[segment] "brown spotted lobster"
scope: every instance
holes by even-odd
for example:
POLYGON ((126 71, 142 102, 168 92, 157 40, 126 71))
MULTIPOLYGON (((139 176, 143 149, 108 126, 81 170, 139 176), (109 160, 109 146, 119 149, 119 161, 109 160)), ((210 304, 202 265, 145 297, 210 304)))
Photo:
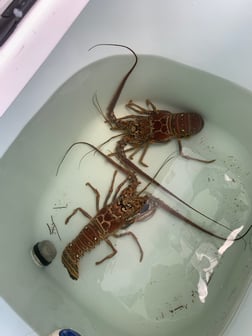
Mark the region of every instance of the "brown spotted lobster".
POLYGON ((148 166, 142 161, 150 144, 155 143, 167 142, 173 139, 177 139, 179 147, 179 152, 182 157, 193 160, 206 163, 214 162, 216 160, 205 160, 194 158, 183 153, 181 141, 180 139, 194 135, 200 132, 204 125, 204 121, 202 117, 199 113, 194 112, 172 113, 166 110, 158 110, 154 104, 150 100, 146 99, 146 104, 147 108, 144 108, 130 100, 126 105, 126 107, 141 115, 130 115, 120 118, 115 118, 114 109, 128 78, 135 68, 138 61, 138 57, 132 49, 126 46, 118 44, 97 44, 90 49, 90 50, 98 46, 116 46, 128 49, 134 56, 135 60, 129 71, 128 71, 119 84, 108 106, 106 115, 104 115, 97 101, 93 100, 96 107, 109 124, 112 130, 116 130, 123 131, 121 140, 117 142, 115 153, 122 163, 128 165, 128 160, 125 154, 125 146, 130 145, 135 151, 129 158, 133 158, 134 154, 143 148, 143 152, 138 162, 144 166, 148 166))
MULTIPOLYGON (((100 209, 99 205, 100 193, 89 183, 86 184, 96 193, 96 206, 97 214, 93 217, 88 214, 85 210, 79 207, 74 210, 65 221, 66 225, 74 214, 79 211, 91 221, 85 226, 74 240, 67 245, 62 254, 62 263, 66 268, 71 278, 75 280, 79 279, 79 263, 80 259, 85 253, 90 251, 103 240, 113 249, 111 253, 96 263, 97 265, 108 259, 113 257, 117 251, 109 239, 110 235, 116 237, 131 236, 135 241, 138 246, 140 253, 140 262, 142 261, 143 255, 143 251, 137 238, 130 230, 122 233, 118 233, 119 230, 124 229, 136 222, 150 218, 155 212, 158 207, 163 209, 173 215, 203 232, 222 240, 228 239, 211 232, 201 227, 169 206, 161 200, 147 193, 140 195, 145 191, 146 187, 138 193, 137 188, 140 183, 137 179, 136 174, 121 166, 94 146, 86 142, 78 142, 70 146, 60 163, 57 170, 57 175, 61 165, 67 154, 71 150, 73 146, 81 144, 87 145, 104 157, 107 161, 115 166, 119 170, 128 176, 118 187, 117 187, 110 203, 108 201, 113 192, 116 173, 114 173, 111 185, 106 197, 102 208, 100 209), (129 184, 122 190, 125 183, 129 184)), ((242 239, 247 233, 251 227, 242 235, 232 241, 242 239)))
MULTIPOLYGON (((66 225, 70 219, 78 210, 91 221, 83 228, 79 234, 64 250, 62 256, 62 262, 67 269, 71 278, 77 280, 79 277, 79 260, 84 254, 92 249, 103 240, 111 247, 112 253, 95 263, 99 264, 109 258, 113 257, 117 252, 108 237, 110 236, 119 237, 130 235, 136 242, 140 250, 140 261, 142 260, 143 252, 141 247, 135 235, 129 231, 118 234, 117 231, 135 222, 136 217, 138 216, 148 199, 148 196, 139 196, 136 190, 139 183, 135 174, 130 174, 117 189, 112 201, 110 204, 105 203, 101 209, 97 208, 97 214, 93 217, 89 215, 86 211, 81 208, 75 209, 71 215, 65 220, 66 225), (128 181, 128 186, 123 189, 117 197, 118 192, 126 181, 128 181)), ((115 174, 114 175, 109 193, 110 194, 113 189, 115 174)), ((94 190, 97 191, 91 184, 87 184, 94 190)))
MULTIPOLYGON (((93 96, 93 103, 97 110, 101 113, 105 120, 110 126, 112 130, 123 130, 122 137, 116 144, 115 154, 123 166, 127 167, 157 186, 184 205, 201 215, 205 218, 212 221, 217 224, 222 225, 222 224, 197 210, 154 179, 153 179, 130 160, 127 157, 125 147, 130 144, 136 151, 130 156, 131 160, 136 152, 142 149, 144 149, 139 161, 143 166, 148 166, 142 161, 150 143, 167 142, 173 139, 177 139, 179 147, 179 152, 182 157, 193 160, 205 163, 211 163, 216 160, 203 160, 189 156, 184 154, 182 148, 181 138, 187 137, 196 134, 201 131, 204 125, 204 121, 201 115, 195 112, 174 113, 164 110, 158 110, 150 100, 146 100, 147 109, 142 108, 131 100, 125 106, 142 115, 131 115, 120 118, 116 118, 114 111, 116 105, 127 80, 137 65, 138 57, 135 52, 131 48, 124 45, 111 43, 113 44, 98 44, 89 49, 90 50, 99 46, 112 46, 125 48, 131 52, 135 58, 134 63, 122 79, 111 99, 108 106, 106 116, 103 112, 100 106, 96 95, 93 96)), ((104 142, 101 146, 109 141, 114 137, 104 142)))

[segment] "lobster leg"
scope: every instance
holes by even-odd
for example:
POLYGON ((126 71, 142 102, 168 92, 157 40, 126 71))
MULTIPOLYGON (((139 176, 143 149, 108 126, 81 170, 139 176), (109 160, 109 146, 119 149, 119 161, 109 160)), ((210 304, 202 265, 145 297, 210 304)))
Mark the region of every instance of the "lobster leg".
MULTIPOLYGON (((146 143, 143 149, 143 151, 139 159, 139 163, 144 166, 147 167, 149 166, 143 162, 143 160, 149 147, 149 143, 150 142, 146 143)), ((131 159, 131 156, 130 157, 131 159)))
POLYGON ((117 238, 120 238, 126 236, 131 236, 135 241, 140 251, 140 259, 139 261, 141 262, 143 258, 143 250, 137 238, 133 232, 129 231, 130 232, 119 233, 121 234, 115 233, 113 236, 117 238))
MULTIPOLYGON (((128 152, 126 151, 135 150, 133 152, 129 157, 130 160, 133 160, 134 156, 143 148, 141 147, 135 147, 137 148, 133 147, 131 148, 130 148, 126 150, 124 150, 124 153, 128 152)), ((116 152, 115 154, 117 154, 116 152)))
POLYGON ((127 108, 137 113, 142 114, 150 114, 154 111, 148 110, 139 105, 135 103, 131 100, 129 100, 129 102, 124 106, 127 108))
POLYGON ((92 219, 92 216, 88 214, 85 210, 79 207, 79 208, 74 209, 72 213, 66 218, 65 223, 65 224, 69 224, 68 223, 72 216, 73 217, 78 211, 80 212, 86 217, 89 219, 92 219))
MULTIPOLYGON (((141 106, 135 103, 131 100, 125 105, 125 107, 137 113, 141 114, 150 115, 158 111, 155 105, 148 99, 146 99, 146 105, 148 109, 144 108, 141 106), (149 108, 150 107, 152 108, 149 108)), ((167 111, 166 111, 166 113, 171 113, 167 111)))
POLYGON ((96 265, 98 265, 105 261, 106 260, 112 258, 117 252, 117 251, 109 239, 105 239, 105 242, 111 247, 112 251, 111 253, 99 261, 96 262, 96 265))
MULTIPOLYGON (((148 165, 144 163, 144 161, 143 160, 149 147, 150 143, 149 142, 145 144, 144 149, 143 146, 135 147, 132 144, 132 147, 124 150, 123 149, 124 153, 132 151, 134 152, 129 156, 130 161, 131 159, 132 161, 134 157, 139 151, 143 150, 143 151, 138 161, 140 164, 146 167, 148 167, 148 165)), ((117 152, 112 152, 114 153, 110 153, 106 156, 112 157, 110 156, 115 156, 119 153, 117 152)))
MULTIPOLYGON (((130 159, 132 159, 135 154, 139 151, 140 151, 141 148, 137 147, 139 148, 137 148, 132 145, 131 145, 132 147, 125 149, 124 152, 125 153, 135 150, 133 151, 135 152, 130 155, 130 159)), ((106 155, 109 157, 116 156, 117 154, 117 152, 112 152, 106 155)))
MULTIPOLYGON (((69 221, 78 211, 82 213, 83 215, 84 216, 88 218, 88 219, 92 219, 92 216, 86 212, 83 208, 79 207, 75 209, 74 209, 72 213, 66 218, 65 223, 66 224, 68 224, 69 221)), ((99 191, 91 185, 92 184, 88 182, 87 181, 86 186, 90 187, 95 194, 96 196, 96 209, 97 213, 99 211, 99 207, 100 195, 99 191)))
POLYGON ((189 160, 193 160, 199 162, 206 163, 208 163, 206 164, 215 162, 215 159, 209 160, 205 160, 192 157, 184 154, 183 152, 182 143, 180 139, 177 139, 179 148, 179 152, 180 156, 184 158, 189 160))
POLYGON ((115 178, 117 174, 117 170, 115 170, 113 175, 110 187, 108 192, 105 198, 103 206, 104 207, 106 206, 111 195, 113 193, 114 187, 115 178))
MULTIPOLYGON (((103 207, 105 207, 106 206, 111 195, 113 193, 114 187, 115 178, 117 174, 117 171, 115 170, 113 175, 110 187, 104 201, 103 207)), ((95 194, 96 196, 96 211, 98 212, 100 209, 99 205, 100 199, 100 194, 98 190, 94 187, 93 186, 89 181, 88 183, 87 181, 86 186, 89 186, 95 194)))
MULTIPOLYGON (((141 262, 143 258, 143 250, 137 238, 133 232, 130 231, 128 232, 117 234, 113 234, 114 237, 119 238, 126 236, 130 236, 133 238, 137 245, 139 249, 140 253, 140 259, 139 261, 141 262)), ((111 247, 112 251, 111 253, 99 261, 96 262, 96 265, 98 265, 102 263, 106 260, 112 258, 117 252, 117 251, 109 239, 105 239, 105 242, 111 247)))
POLYGON ((100 198, 100 194, 98 190, 99 189, 94 188, 91 184, 92 183, 87 182, 86 185, 86 186, 90 187, 95 194, 96 196, 96 211, 98 212, 100 208, 99 206, 100 198))

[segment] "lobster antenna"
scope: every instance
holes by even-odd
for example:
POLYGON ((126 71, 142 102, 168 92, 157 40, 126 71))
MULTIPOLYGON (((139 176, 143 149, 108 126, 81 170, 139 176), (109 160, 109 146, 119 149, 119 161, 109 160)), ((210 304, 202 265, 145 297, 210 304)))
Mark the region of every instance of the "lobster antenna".
POLYGON ((139 195, 147 189, 153 182, 157 176, 167 163, 176 157, 175 152, 173 153, 167 157, 166 158, 153 176, 154 177, 150 177, 150 180, 146 185, 138 194, 139 195))
MULTIPOLYGON (((174 158, 175 158, 175 155, 169 155, 163 162, 162 164, 156 172, 149 182, 138 194, 139 195, 147 189, 152 183, 155 179, 159 173, 168 162, 174 158)), ((207 233, 215 236, 216 237, 224 240, 226 238, 215 235, 211 233, 211 232, 200 227, 196 224, 189 220, 188 223, 189 223, 199 229, 207 233)), ((252 227, 252 224, 245 232, 244 234, 235 239, 234 240, 234 241, 242 239, 248 233, 252 227)), ((218 223, 217 224, 231 232, 232 232, 232 229, 231 229, 224 224, 220 223, 216 221, 218 223)), ((164 209, 170 209, 167 211, 171 212, 172 211, 171 208, 162 201, 161 203, 162 203, 164 209)), ((184 218, 180 218, 185 221, 186 221, 186 218, 182 215, 180 216, 184 218)), ((176 214, 174 211, 174 215, 177 215, 177 211, 176 214)), ((211 221, 215 221, 214 220, 210 218, 211 221)))
MULTIPOLYGON (((110 124, 111 128, 113 127, 110 121, 106 116, 102 109, 98 99, 97 93, 95 93, 92 98, 92 102, 94 106, 100 115, 104 118, 105 122, 110 124)), ((111 137, 107 140, 98 146, 99 149, 106 144, 111 141, 111 140, 123 135, 123 133, 121 133, 111 137)))
POLYGON ((92 102, 97 111, 98 111, 105 121, 105 122, 110 123, 109 119, 106 116, 102 109, 98 99, 97 92, 95 92, 95 93, 92 97, 92 102))
MULTIPOLYGON (((252 225, 250 225, 248 229, 240 236, 234 239, 230 239, 222 237, 216 234, 211 232, 204 228, 203 228, 192 221, 169 206, 164 202, 158 199, 158 202, 159 206, 165 210, 189 224, 194 227, 201 231, 221 240, 236 241, 243 239, 251 229, 252 225)), ((175 158, 175 155, 169 155, 164 161, 152 178, 153 181, 157 176, 161 170, 168 162, 174 158, 175 158)), ((137 194, 139 195, 144 191, 146 190, 148 186, 152 184, 152 180, 137 194)), ((232 229, 221 223, 217 223, 221 226, 231 232, 233 232, 232 229)))
POLYGON ((97 44, 87 50, 89 51, 97 47, 102 46, 111 46, 120 47, 124 48, 128 50, 134 55, 135 59, 135 60, 129 71, 126 74, 121 81, 118 88, 117 89, 116 93, 110 102, 107 108, 108 110, 112 111, 114 108, 124 86, 128 78, 135 68, 137 64, 138 60, 138 57, 134 51, 134 50, 127 46, 121 44, 109 43, 100 43, 102 44, 97 44))
POLYGON ((113 165, 119 170, 123 172, 124 174, 129 175, 129 171, 125 168, 120 165, 105 154, 96 147, 93 145, 87 142, 83 141, 78 141, 69 146, 59 163, 56 172, 56 176, 58 176, 60 169, 65 159, 69 153, 73 148, 74 147, 78 145, 84 145, 88 146, 92 148, 87 154, 88 154, 93 151, 95 151, 99 153, 102 156, 109 162, 113 165))

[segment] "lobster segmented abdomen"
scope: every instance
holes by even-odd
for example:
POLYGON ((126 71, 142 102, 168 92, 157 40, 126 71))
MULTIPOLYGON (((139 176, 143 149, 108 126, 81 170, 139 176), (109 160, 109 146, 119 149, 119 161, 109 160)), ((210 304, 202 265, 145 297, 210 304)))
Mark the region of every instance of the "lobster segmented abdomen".
POLYGON ((101 225, 94 220, 93 220, 82 229, 78 235, 72 242, 67 245, 62 254, 62 263, 66 268, 71 278, 75 280, 79 279, 79 261, 82 256, 87 252, 94 248, 98 244, 99 244, 102 239, 101 234, 102 234, 101 229, 101 225))
POLYGON ((79 277, 79 258, 77 258, 73 248, 71 247, 73 247, 72 243, 71 243, 67 245, 62 254, 62 259, 61 259, 63 264, 67 270, 69 274, 72 279, 77 280, 79 277))
POLYGON ((177 138, 181 138, 196 134, 196 133, 200 132, 204 125, 203 117, 197 113, 193 112, 181 113, 177 113, 173 114, 165 111, 161 111, 156 113, 152 117, 152 139, 149 140, 162 142, 163 141, 167 141, 175 137, 177 138))
POLYGON ((173 131, 175 136, 178 138, 189 136, 196 134, 201 131, 204 125, 203 117, 199 114, 194 112, 188 112, 186 113, 177 113, 172 115, 171 127, 173 131))

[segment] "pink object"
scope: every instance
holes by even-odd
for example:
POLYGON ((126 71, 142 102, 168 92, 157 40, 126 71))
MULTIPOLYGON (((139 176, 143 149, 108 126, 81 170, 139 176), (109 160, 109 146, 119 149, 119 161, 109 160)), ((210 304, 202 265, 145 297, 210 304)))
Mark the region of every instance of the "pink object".
POLYGON ((18 26, 15 31, 0 49, 0 118, 39 67, 44 61, 59 41, 88 2, 88 0, 75 0, 74 2, 67 0, 45 0, 36 2, 18 26))

